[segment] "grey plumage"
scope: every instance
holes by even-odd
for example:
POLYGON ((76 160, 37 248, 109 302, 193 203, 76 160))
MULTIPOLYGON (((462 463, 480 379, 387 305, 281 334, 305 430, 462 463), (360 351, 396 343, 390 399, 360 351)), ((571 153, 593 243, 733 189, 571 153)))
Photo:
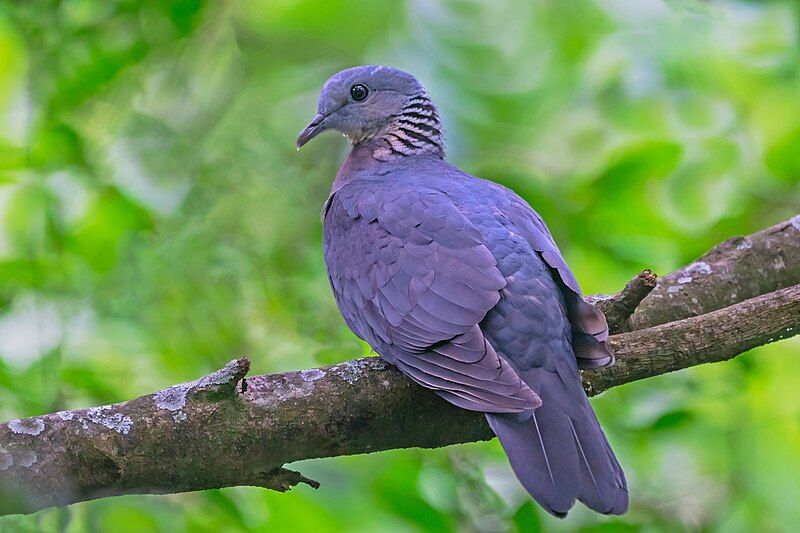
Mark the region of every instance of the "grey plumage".
POLYGON ((327 81, 322 91, 317 115, 298 138, 298 148, 326 129, 338 129, 350 139, 354 147, 339 171, 323 210, 325 260, 336 301, 349 328, 413 380, 461 408, 484 412, 522 484, 543 507, 556 516, 565 516, 577 499, 601 513, 622 514, 628 506, 626 479, 599 425, 581 385, 578 369, 603 367, 614 361, 604 344, 609 332, 603 315, 584 301, 578 284, 541 218, 516 194, 500 185, 465 174, 445 160, 439 114, 419 82, 411 75, 389 67, 367 66, 344 70, 327 81))

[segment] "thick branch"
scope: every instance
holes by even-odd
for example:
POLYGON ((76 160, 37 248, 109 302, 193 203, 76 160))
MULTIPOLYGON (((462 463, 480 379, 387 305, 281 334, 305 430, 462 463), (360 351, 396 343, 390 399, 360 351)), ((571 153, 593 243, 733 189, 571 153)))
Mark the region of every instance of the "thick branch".
POLYGON ((731 238, 715 247, 691 264, 662 278, 655 289, 645 298, 630 319, 630 329, 635 330, 703 314, 770 292, 800 283, 800 214, 792 218, 749 236, 731 238))
MULTIPOLYGON (((30 512, 50 506, 121 494, 180 492, 249 484, 283 491, 298 483, 317 484, 282 465, 302 459, 354 454, 395 448, 429 447, 492 438, 482 414, 460 410, 407 380, 396 369, 373 357, 325 368, 246 378, 246 388, 241 380, 249 367, 246 359, 236 360, 212 375, 127 402, 105 407, 63 412, 0 424, 0 514, 30 512)), ((796 334, 800 328, 800 286, 795 285, 712 313, 638 331, 612 336, 608 341, 619 357, 616 366, 585 374, 585 386, 590 395, 627 382, 699 364, 730 358, 755 346, 796 334)), ((645 294, 629 286, 611 300, 630 301, 645 294)), ((707 287, 727 287, 723 279, 705 279, 707 287)), ((729 271, 712 269, 705 277, 715 278, 729 271)))
POLYGON ((800 334, 800 284, 790 287, 750 299, 732 306, 696 317, 689 318, 641 330, 616 335, 609 338, 608 344, 617 356, 617 364, 584 375, 584 387, 591 396, 615 386, 701 364, 728 360, 752 348, 800 334))

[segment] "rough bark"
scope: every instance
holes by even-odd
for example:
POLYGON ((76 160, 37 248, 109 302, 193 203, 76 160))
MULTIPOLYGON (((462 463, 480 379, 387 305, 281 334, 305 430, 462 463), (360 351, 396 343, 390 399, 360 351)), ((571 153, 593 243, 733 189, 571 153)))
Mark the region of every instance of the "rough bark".
POLYGON ((615 365, 584 374, 584 387, 590 395, 598 394, 611 387, 697 365, 728 360, 752 348, 800 334, 800 285, 794 285, 706 314, 627 333, 611 336, 607 342, 617 358, 615 365))
POLYGON ((630 318, 645 297, 652 292, 657 285, 657 276, 649 270, 645 270, 629 282, 622 290, 614 295, 589 295, 586 300, 602 311, 607 319, 610 334, 615 334, 631 330, 630 318))
POLYGON ((773 291, 800 283, 800 214, 792 218, 749 236, 732 237, 715 247, 691 264, 660 279, 657 287, 643 300, 630 319, 630 330, 636 330, 710 312, 773 291))
MULTIPOLYGON (((259 486, 282 491, 302 482, 316 487, 316 482, 282 466, 296 460, 410 447, 431 447, 492 438, 482 415, 455 408, 431 392, 415 385, 377 358, 360 359, 325 368, 244 378, 250 364, 243 358, 208 376, 120 404, 63 412, 0 424, 0 514, 27 513, 51 506, 122 494, 180 492, 239 485, 259 486)), ((755 346, 797 334, 800 329, 800 284, 780 289, 800 273, 800 218, 737 241, 727 241, 699 260, 710 268, 691 266, 667 277, 648 297, 652 279, 645 272, 616 295, 598 299, 615 330, 664 321, 669 323, 610 337, 609 344, 617 354, 616 366, 584 374, 584 386, 590 395, 620 384, 700 364, 728 359, 755 346), (696 298, 703 312, 723 301, 725 308, 687 319, 678 305, 667 304, 668 311, 657 305, 680 293, 680 298, 696 298), (764 287, 766 294, 728 305, 764 287), (758 273, 759 281, 751 284, 744 279, 748 270, 758 273), (748 251, 757 248, 764 265, 758 266, 748 251), (743 260, 749 268, 735 264, 743 260)))

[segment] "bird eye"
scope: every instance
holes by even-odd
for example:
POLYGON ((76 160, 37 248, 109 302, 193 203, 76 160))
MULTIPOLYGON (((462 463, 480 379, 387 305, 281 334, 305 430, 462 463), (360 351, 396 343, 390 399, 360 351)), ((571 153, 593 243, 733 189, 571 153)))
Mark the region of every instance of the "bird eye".
POLYGON ((360 83, 353 85, 350 89, 350 94, 353 99, 354 100, 359 102, 365 100, 369 94, 369 90, 366 85, 360 83))

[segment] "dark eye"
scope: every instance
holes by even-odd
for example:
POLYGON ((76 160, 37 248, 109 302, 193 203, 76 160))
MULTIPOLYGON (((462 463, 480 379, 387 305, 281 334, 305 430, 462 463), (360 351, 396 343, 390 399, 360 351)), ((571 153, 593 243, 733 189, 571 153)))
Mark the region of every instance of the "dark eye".
POLYGON ((369 90, 366 85, 360 83, 353 85, 350 89, 350 94, 354 101, 362 101, 366 99, 369 93, 369 90))

